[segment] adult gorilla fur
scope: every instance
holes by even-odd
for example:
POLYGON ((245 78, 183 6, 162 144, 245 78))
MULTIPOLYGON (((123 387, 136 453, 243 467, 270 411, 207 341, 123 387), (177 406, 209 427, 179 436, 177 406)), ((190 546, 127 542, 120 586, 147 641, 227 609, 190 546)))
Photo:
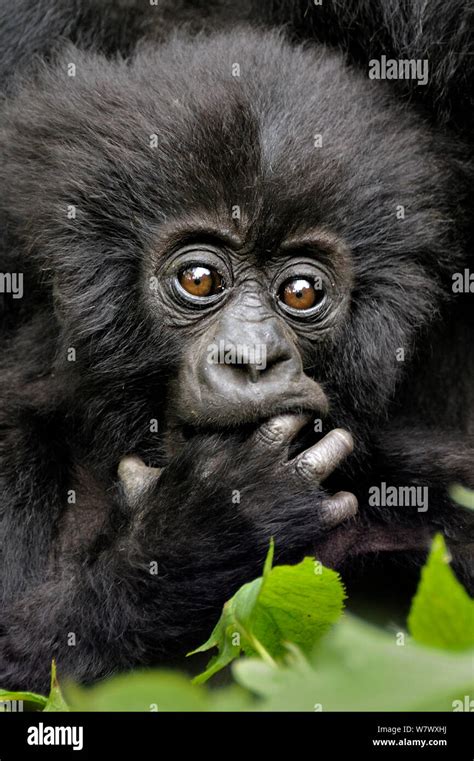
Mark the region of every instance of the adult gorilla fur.
POLYGON ((454 1, 450 15, 443 6, 451 47, 439 57, 440 22, 430 3, 421 29, 401 3, 324 3, 320 25, 303 13, 289 14, 290 3, 245 5, 238 20, 226 3, 207 4, 206 12, 183 2, 173 12, 165 6, 151 16, 149 5, 39 2, 36 22, 21 1, 11 13, 0 5, 4 102, 1 109, 2 179, 0 272, 24 273, 24 299, 3 295, 0 396, 1 590, 0 685, 11 688, 45 689, 53 655, 61 672, 85 681, 139 664, 158 663, 197 644, 214 623, 223 602, 243 583, 259 574, 270 537, 274 536, 278 562, 294 562, 311 552, 342 572, 347 583, 375 558, 397 557, 400 569, 421 562, 435 530, 445 532, 459 575, 472 585, 472 519, 448 497, 455 481, 473 487, 473 423, 472 294, 453 295, 452 275, 472 266, 471 177, 467 121, 457 103, 459 84, 472 74, 464 59, 467 9, 454 1), (342 426, 353 434, 355 452, 323 483, 298 483, 286 477, 272 449, 254 445, 257 416, 242 417, 242 425, 213 426, 212 415, 184 437, 169 422, 175 411, 176 383, 183 360, 198 342, 198 323, 189 324, 144 290, 146 279, 159 265, 160 238, 176 220, 199 225, 207 213, 226 220, 235 203, 245 211, 239 224, 246 241, 246 265, 260 272, 273 265, 278 243, 287 233, 314 222, 336 232, 347 248, 333 277, 351 296, 325 335, 299 334, 297 344, 306 373, 322 385, 330 404, 322 412, 325 432, 342 426), (364 71, 346 67, 342 53, 299 41, 305 37, 342 45, 352 62, 363 60, 364 40, 370 40, 375 53, 430 57, 430 86, 395 94, 387 83, 370 83, 364 71), (369 487, 382 483, 429 487, 429 511, 368 505, 369 487), (117 464, 131 452, 164 472, 136 497, 117 478, 117 464), (358 496, 357 516, 328 530, 321 518, 327 495, 343 489, 358 496), (229 74, 233 61, 242 61, 246 72, 237 80, 229 74), (285 21, 285 33, 260 28, 285 21), (313 147, 314 132, 323 134, 323 150, 313 147), (399 203, 406 208, 405 220, 395 218, 399 203), (234 489, 241 493, 240 505, 230 501, 234 489), (70 61, 76 64, 76 77, 67 76, 70 61), (155 560, 160 573, 149 574, 155 560), (159 434, 149 429, 156 418, 159 434))

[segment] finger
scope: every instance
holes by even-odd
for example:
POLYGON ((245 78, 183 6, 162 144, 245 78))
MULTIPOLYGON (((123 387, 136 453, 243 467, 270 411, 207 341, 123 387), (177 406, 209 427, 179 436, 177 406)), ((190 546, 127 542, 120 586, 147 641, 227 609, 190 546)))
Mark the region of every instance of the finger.
POLYGON ((258 428, 253 437, 254 443, 257 447, 267 449, 276 448, 287 449, 294 438, 303 427, 308 423, 311 418, 311 414, 282 414, 274 417, 266 421, 258 428))
POLYGON ((291 464, 298 476, 302 478, 306 481, 316 482, 320 483, 326 479, 341 463, 353 450, 353 440, 351 434, 343 429, 338 428, 331 431, 322 439, 316 444, 301 454, 293 460, 291 464))
POLYGON ((353 517, 358 511, 358 501, 353 493, 342 491, 324 500, 321 506, 321 521, 326 528, 331 528, 336 526, 348 518, 353 517))
POLYGON ((128 502, 131 505, 135 505, 141 496, 151 485, 157 481, 163 469, 161 468, 148 467, 141 459, 135 456, 130 455, 121 459, 118 468, 118 475, 128 502))

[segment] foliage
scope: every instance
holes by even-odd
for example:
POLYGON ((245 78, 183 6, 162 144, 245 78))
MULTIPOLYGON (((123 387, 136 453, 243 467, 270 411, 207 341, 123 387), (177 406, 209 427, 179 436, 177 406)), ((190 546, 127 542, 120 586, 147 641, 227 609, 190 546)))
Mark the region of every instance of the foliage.
POLYGON ((200 684, 239 656, 242 650, 247 656, 258 655, 273 667, 286 651, 285 643, 290 642, 309 654, 318 640, 342 614, 345 592, 338 574, 309 557, 297 565, 272 567, 273 547, 272 543, 266 560, 262 577, 244 585, 224 606, 222 615, 207 642, 192 653, 202 652, 217 647, 219 652, 211 659, 205 672, 194 680, 200 684))
POLYGON ((89 688, 71 684, 65 686, 66 704, 56 678, 53 662, 50 696, 0 691, 0 700, 23 700, 29 709, 47 711, 81 710, 90 711, 352 711, 401 711, 452 710, 454 700, 462 701, 474 689, 474 603, 457 579, 449 565, 449 557, 442 535, 436 535, 408 616, 408 632, 388 632, 342 612, 345 592, 339 575, 308 557, 297 565, 272 567, 273 543, 270 548, 261 577, 244 586, 225 604, 223 612, 210 637, 195 653, 217 648, 205 671, 192 681, 184 674, 167 670, 141 670, 111 678, 89 688), (233 682, 229 687, 209 687, 201 684, 230 663, 233 682))
POLYGON ((421 644, 453 650, 462 650, 470 647, 474 649, 474 602, 457 579, 449 565, 450 557, 442 536, 438 534, 434 539, 430 555, 421 575, 421 579, 408 618, 408 628, 413 637, 421 644))

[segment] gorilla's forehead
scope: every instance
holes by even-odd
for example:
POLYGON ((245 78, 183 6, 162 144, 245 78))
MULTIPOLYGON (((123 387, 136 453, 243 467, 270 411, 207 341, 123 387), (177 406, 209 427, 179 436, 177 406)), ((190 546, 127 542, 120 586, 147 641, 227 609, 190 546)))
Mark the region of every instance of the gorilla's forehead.
POLYGON ((156 181, 153 191, 159 210, 169 217, 205 207, 271 234, 291 233, 302 225, 325 225, 346 236, 365 221, 377 219, 380 230, 399 204, 412 206, 413 211, 433 203, 442 191, 428 132, 392 100, 384 86, 348 69, 340 56, 321 48, 310 51, 296 50, 276 36, 252 36, 220 37, 193 46, 186 45, 160 53, 161 86, 159 96, 149 94, 153 65, 147 55, 137 61, 133 76, 146 85, 141 92, 147 97, 157 126, 158 147, 147 168, 156 181))

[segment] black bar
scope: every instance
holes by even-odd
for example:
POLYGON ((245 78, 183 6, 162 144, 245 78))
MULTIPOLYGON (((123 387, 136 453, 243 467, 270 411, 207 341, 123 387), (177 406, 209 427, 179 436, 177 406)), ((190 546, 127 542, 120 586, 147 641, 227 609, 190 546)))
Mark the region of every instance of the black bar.
MULTIPOLYGON (((448 713, 194 713, 159 713, 5 713, 0 715, 0 761, 20 761, 32 758, 80 759, 139 758, 150 754, 154 759, 186 750, 209 757, 254 756, 260 751, 267 760, 270 753, 289 753, 315 758, 333 753, 340 758, 440 759, 473 761, 474 716, 470 712, 448 713), (26 740, 43 724, 43 739, 51 734, 48 727, 82 728, 83 749, 73 750, 72 746, 30 745, 26 740), (428 727, 437 728, 429 732, 428 727)), ((79 744, 80 734, 63 736, 79 744)))

